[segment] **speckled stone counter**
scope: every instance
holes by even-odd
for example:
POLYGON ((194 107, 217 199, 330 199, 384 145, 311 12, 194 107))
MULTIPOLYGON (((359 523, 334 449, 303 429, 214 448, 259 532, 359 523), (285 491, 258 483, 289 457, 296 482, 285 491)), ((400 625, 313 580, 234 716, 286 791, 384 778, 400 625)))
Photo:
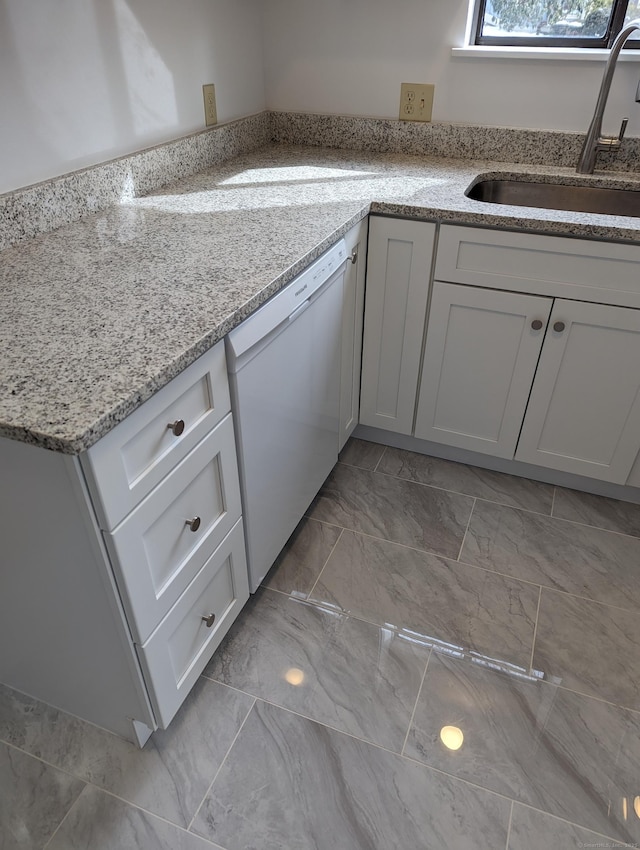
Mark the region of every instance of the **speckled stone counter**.
POLYGON ((640 243, 640 219, 490 205, 467 199, 463 192, 478 175, 534 174, 546 180, 559 173, 569 181, 640 185, 640 175, 579 178, 569 170, 398 155, 279 145, 252 152, 141 198, 131 198, 109 209, 1 252, 0 261, 0 435, 71 454, 85 450, 223 336, 370 211, 408 217, 640 243))

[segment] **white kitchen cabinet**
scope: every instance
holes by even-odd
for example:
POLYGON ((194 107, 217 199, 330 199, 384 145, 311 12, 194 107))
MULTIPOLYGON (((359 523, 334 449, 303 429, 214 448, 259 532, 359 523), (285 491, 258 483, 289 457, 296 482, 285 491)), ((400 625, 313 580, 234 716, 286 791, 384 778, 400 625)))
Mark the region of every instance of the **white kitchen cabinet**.
POLYGON ((2 541, 3 585, 0 597, 0 682, 141 744, 157 726, 167 725, 249 595, 240 506, 238 473, 223 344, 218 344, 150 399, 79 458, 8 440, 0 440, 0 537, 2 541))
POLYGON ((359 421, 361 363, 366 265, 368 222, 367 217, 350 230, 344 237, 349 257, 344 280, 343 300, 342 343, 340 394, 340 422, 339 451, 343 448, 359 421))
POLYGON ((402 380, 417 369, 403 369, 407 340, 415 351, 421 333, 414 320, 423 307, 408 315, 417 237, 411 222, 380 220, 370 234, 366 305, 361 424, 374 427, 363 434, 375 440, 377 428, 398 433, 404 447, 437 452, 440 445, 445 456, 471 463, 482 455, 494 458, 498 469, 532 475, 539 468, 541 477, 579 488, 588 480, 603 483, 594 489, 624 498, 627 490, 612 490, 609 484, 637 488, 640 484, 640 246, 441 224, 438 239, 414 427, 411 432, 410 382, 402 380), (400 281, 397 299, 393 281, 400 281), (398 404, 405 392, 405 408, 398 404), (550 478, 542 469, 554 471, 550 478))
POLYGON ((372 216, 370 221, 360 406, 360 423, 403 434, 412 432, 430 281, 435 231, 435 224, 372 216))
POLYGON ((577 302, 559 299, 555 301, 516 454, 518 460, 620 484, 626 482, 640 449, 640 310, 577 302))
POLYGON ((415 437, 505 458, 513 457, 553 299, 438 282, 434 282, 431 302, 415 428, 415 437))

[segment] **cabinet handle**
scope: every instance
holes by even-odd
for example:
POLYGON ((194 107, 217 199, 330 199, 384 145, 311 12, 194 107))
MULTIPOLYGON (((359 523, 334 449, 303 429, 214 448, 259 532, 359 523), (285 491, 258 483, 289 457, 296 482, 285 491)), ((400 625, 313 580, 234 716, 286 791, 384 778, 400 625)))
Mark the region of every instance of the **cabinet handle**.
POLYGON ((201 524, 201 517, 197 516, 190 520, 186 520, 185 524, 189 527, 192 532, 197 532, 201 524))
POLYGON ((531 328, 536 331, 541 329, 543 327, 543 323, 540 319, 536 319, 531 322, 531 328))
POLYGON ((206 624, 207 628, 211 628, 213 625, 215 621, 215 617, 216 617, 215 613, 211 613, 210 615, 206 616, 202 616, 201 618, 206 624))
POLYGON ((553 326, 553 330, 559 333, 561 333, 565 328, 565 323, 561 321, 556 321, 553 326))
POLYGON ((174 422, 167 425, 167 428, 171 430, 174 436, 179 436, 183 433, 185 425, 184 420, 180 419, 174 422))
POLYGON ((352 264, 356 264, 358 258, 358 254, 357 250, 353 250, 351 254, 348 259, 350 260, 352 264))

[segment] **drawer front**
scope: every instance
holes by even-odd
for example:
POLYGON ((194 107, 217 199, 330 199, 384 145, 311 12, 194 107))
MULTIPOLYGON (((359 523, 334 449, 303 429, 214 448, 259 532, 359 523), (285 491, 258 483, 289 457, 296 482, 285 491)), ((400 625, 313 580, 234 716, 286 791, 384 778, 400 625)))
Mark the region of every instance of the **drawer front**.
POLYGON ((143 642, 167 613, 241 515, 241 507, 232 418, 230 413, 113 532, 105 537, 115 571, 118 585, 136 641, 143 642))
POLYGON ((101 525, 106 530, 112 529, 192 450, 208 431, 231 410, 223 342, 220 342, 106 435, 81 458, 101 525), (169 427, 184 422, 184 429, 180 433, 180 425, 169 427))
POLYGON ((155 713, 161 727, 166 728, 248 598, 249 594, 242 521, 240 519, 204 566, 179 600, 144 645, 137 649, 150 691, 155 713), (203 618, 210 618, 215 615, 210 626, 203 618))
POLYGON ((444 281, 586 301, 601 302, 624 306, 640 307, 640 246, 629 245, 456 226, 442 225, 440 232, 436 265, 436 278, 444 281))

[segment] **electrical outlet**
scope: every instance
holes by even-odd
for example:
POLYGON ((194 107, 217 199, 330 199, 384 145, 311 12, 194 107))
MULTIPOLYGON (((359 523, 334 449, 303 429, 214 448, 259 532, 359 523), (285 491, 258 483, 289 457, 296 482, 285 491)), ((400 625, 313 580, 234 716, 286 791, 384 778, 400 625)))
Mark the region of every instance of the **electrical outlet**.
POLYGON ((401 83, 401 90, 400 107, 399 116, 400 120, 410 121, 427 122, 431 122, 435 86, 432 84, 419 84, 401 83))
POLYGON ((209 126, 217 124, 217 116, 215 92, 215 84, 205 84, 203 87, 204 108, 205 118, 205 125, 209 126))

